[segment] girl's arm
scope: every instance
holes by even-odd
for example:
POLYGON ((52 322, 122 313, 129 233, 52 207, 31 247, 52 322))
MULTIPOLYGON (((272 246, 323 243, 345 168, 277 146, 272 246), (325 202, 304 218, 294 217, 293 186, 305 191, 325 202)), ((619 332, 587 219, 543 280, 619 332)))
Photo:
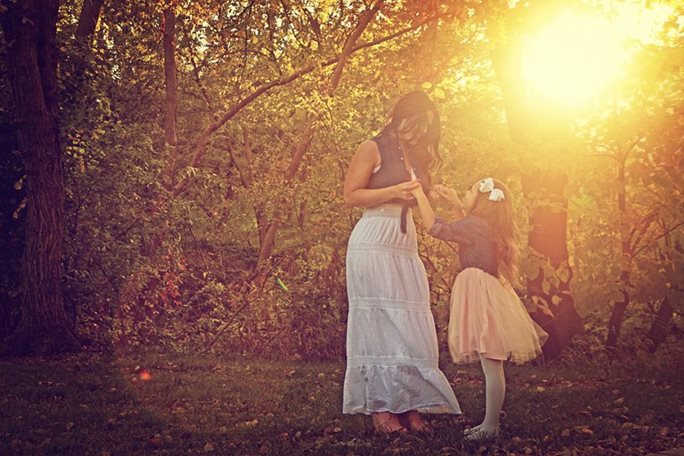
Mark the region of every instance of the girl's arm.
POLYGON ((474 217, 467 216, 459 220, 446 222, 437 220, 427 232, 432 236, 441 240, 458 242, 460 244, 472 244, 477 233, 482 232, 488 228, 485 222, 474 217))
POLYGON ((423 222, 428 229, 428 233, 432 236, 442 240, 458 242, 460 244, 471 244, 473 241, 473 232, 484 229, 471 217, 465 217, 461 203, 455 191, 439 185, 436 185, 435 190, 441 198, 445 199, 454 206, 455 218, 454 220, 447 222, 437 219, 422 189, 417 189, 413 192, 418 204, 423 222))
POLYGON ((465 217, 465 213, 462 207, 462 204, 458 196, 456 191, 448 187, 441 185, 436 185, 434 189, 438 196, 446 201, 453 209, 453 220, 457 221, 462 219, 465 217))
POLYGON ((421 185, 417 182, 406 182, 379 189, 367 189, 366 187, 374 169, 382 161, 375 141, 367 140, 359 146, 353 157, 345 178, 344 187, 344 200, 347 205, 353 207, 370 207, 378 205, 393 199, 412 200, 411 191, 421 185))
POLYGON ((411 191, 412 195, 416 199, 422 222, 425 227, 429 230, 434 224, 436 219, 434 210, 432 208, 421 186, 419 186, 411 191))

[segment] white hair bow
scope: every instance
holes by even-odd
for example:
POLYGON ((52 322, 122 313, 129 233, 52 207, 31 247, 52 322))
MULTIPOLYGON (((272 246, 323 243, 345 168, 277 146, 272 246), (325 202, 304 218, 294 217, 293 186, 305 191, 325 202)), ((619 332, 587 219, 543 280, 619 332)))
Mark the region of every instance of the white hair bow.
POLYGON ((479 190, 481 193, 485 193, 490 192, 494 189, 494 183, 492 178, 490 177, 489 177, 482 180, 479 185, 479 190))
POLYGON ((494 187, 494 183, 493 178, 489 177, 482 180, 479 185, 479 190, 481 193, 485 193, 489 192, 490 194, 488 198, 491 202, 492 201, 496 202, 504 200, 504 194, 502 190, 494 187))
POLYGON ((491 202, 492 201, 496 202, 504 200, 504 194, 502 190, 497 188, 493 188, 488 198, 491 202))

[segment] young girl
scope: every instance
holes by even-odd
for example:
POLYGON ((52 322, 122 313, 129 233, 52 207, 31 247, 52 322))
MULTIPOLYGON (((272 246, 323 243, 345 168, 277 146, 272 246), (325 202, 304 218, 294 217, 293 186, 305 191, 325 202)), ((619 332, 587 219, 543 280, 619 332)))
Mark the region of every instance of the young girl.
POLYGON ((454 363, 481 361, 486 383, 486 409, 483 423, 465 431, 465 440, 479 440, 499 437, 499 418, 505 394, 505 384, 503 361, 508 360, 518 363, 529 361, 539 355, 547 334, 533 322, 513 288, 516 283, 518 250, 516 245, 517 234, 509 190, 503 183, 490 177, 474 184, 460 201, 454 190, 435 185, 436 192, 455 207, 454 221, 446 222, 437 218, 421 188, 417 187, 412 193, 417 201, 422 220, 431 236, 459 243, 459 258, 463 269, 458 275, 452 288, 448 340, 449 349, 454 363))

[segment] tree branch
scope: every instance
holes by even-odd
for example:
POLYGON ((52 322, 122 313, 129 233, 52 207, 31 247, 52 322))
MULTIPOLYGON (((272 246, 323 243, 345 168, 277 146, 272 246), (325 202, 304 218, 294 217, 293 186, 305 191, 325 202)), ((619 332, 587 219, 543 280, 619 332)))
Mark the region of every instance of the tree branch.
POLYGON ((635 257, 642 251, 652 247, 662 238, 666 236, 681 226, 684 225, 684 221, 681 221, 669 229, 665 231, 655 238, 652 243, 643 246, 638 249, 634 252, 633 257, 635 257))
MULTIPOLYGON (((258 88, 251 93, 236 104, 217 120, 208 125, 200 134, 193 150, 193 155, 189 166, 193 167, 197 167, 201 164, 204 153, 209 143, 210 137, 221 127, 236 115, 240 111, 259 97, 275 87, 284 86, 296 80, 301 77, 314 71, 320 67, 324 67, 333 65, 339 62, 341 55, 339 55, 326 61, 321 65, 311 65, 296 72, 285 78, 273 81, 258 88)), ((350 55, 362 49, 378 45, 413 31, 442 17, 442 14, 431 17, 384 37, 365 43, 353 46, 349 53, 350 55)), ((177 184, 173 190, 173 197, 177 196, 187 188, 188 184, 188 179, 184 178, 177 184)))
POLYGON ((356 42, 382 5, 384 0, 379 0, 371 9, 367 11, 357 26, 348 38, 339 57, 333 74, 331 78, 330 85, 327 93, 332 94, 339 83, 342 73, 342 71, 348 58, 352 51, 356 42))

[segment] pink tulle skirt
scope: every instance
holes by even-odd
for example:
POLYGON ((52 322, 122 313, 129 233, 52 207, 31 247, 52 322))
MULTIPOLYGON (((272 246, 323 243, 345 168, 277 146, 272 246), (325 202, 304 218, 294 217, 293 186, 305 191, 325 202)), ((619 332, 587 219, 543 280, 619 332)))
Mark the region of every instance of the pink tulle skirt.
POLYGON ((448 332, 448 343, 451 356, 455 363, 465 363, 479 361, 481 355, 487 358, 499 360, 509 360, 515 363, 524 363, 537 357, 542 352, 541 347, 548 337, 547 333, 534 322, 511 286, 495 277, 477 268, 466 268, 457 277, 454 283, 451 296, 450 318, 448 332))

